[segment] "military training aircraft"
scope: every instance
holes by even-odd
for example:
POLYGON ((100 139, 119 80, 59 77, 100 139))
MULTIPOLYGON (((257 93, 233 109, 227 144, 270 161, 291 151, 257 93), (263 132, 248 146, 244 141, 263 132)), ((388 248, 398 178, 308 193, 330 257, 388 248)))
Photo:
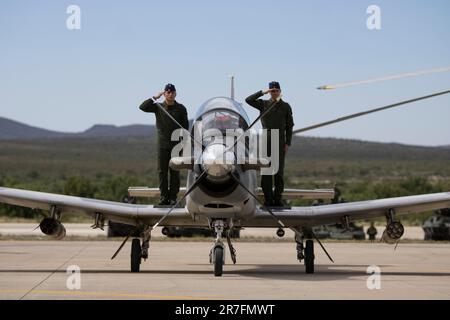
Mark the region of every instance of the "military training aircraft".
MULTIPOLYGON (((187 185, 181 198, 172 206, 159 206, 118 202, 0 187, 0 203, 8 204, 49 211, 49 216, 43 219, 39 226, 42 232, 57 239, 62 239, 66 232, 61 220, 62 214, 69 212, 91 215, 94 220, 93 228, 103 228, 106 220, 137 226, 141 235, 131 240, 131 272, 139 272, 141 261, 148 258, 151 233, 157 226, 208 227, 215 231, 215 239, 209 257, 215 276, 222 276, 225 259, 225 250, 227 246, 232 260, 236 264, 236 252, 230 240, 230 232, 237 228, 248 228, 257 227, 278 228, 277 235, 282 237, 287 229, 291 229, 295 234, 297 257, 300 262, 304 262, 306 273, 314 273, 314 239, 319 244, 331 261, 333 260, 311 229, 315 226, 339 223, 348 227, 351 221, 381 217, 386 217, 386 228, 382 237, 388 243, 397 243, 404 233, 404 227, 398 219, 400 215, 446 208, 450 208, 450 192, 419 195, 316 206, 264 207, 258 198, 257 172, 268 166, 270 159, 254 159, 242 164, 218 161, 225 156, 228 160, 237 158, 233 150, 221 143, 205 139, 207 141, 193 142, 201 144, 201 154, 195 162, 185 157, 172 157, 170 164, 172 169, 187 170, 187 185), (185 207, 179 206, 185 199, 185 207)), ((231 97, 218 97, 207 100, 197 111, 194 121, 201 124, 201 128, 241 129, 245 132, 250 132, 253 126, 268 113, 275 103, 262 113, 251 124, 242 105, 235 100, 232 88, 231 97)), ((450 89, 429 95, 362 112, 293 131, 294 134, 375 112, 450 93, 450 89)), ((286 189, 283 198, 333 198, 333 189, 303 190, 286 189)), ((155 193, 155 189, 144 187, 130 187, 129 194, 136 196, 150 196, 155 193)), ((128 236, 122 243, 112 258, 114 258, 126 243, 128 236)), ((193 127, 185 133, 195 140, 193 127)), ((172 120, 176 122, 160 104, 156 103, 172 120)))

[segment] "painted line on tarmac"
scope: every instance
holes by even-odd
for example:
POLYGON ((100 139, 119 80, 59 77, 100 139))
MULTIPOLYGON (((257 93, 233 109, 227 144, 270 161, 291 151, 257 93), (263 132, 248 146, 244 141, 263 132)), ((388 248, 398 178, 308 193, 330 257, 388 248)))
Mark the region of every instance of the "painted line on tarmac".
MULTIPOLYGON (((143 294, 135 293, 111 292, 103 292, 81 291, 73 290, 75 291, 63 290, 33 290, 31 294, 38 294, 52 296, 85 297, 96 298, 94 297, 103 298, 113 297, 116 298, 134 298, 157 299, 164 299, 187 300, 220 300, 225 299, 222 297, 217 297, 213 298, 207 297, 183 296, 171 295, 143 294)), ((18 293, 22 293, 27 290, 0 289, 0 293, 5 294, 18 293)))

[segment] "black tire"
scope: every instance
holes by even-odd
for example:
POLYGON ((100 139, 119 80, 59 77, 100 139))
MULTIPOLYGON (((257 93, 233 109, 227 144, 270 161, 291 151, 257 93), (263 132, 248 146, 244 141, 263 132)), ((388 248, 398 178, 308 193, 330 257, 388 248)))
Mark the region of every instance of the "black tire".
POLYGON ((305 272, 308 274, 313 274, 314 272, 314 244, 313 240, 306 240, 305 253, 305 257, 304 261, 305 267, 305 272))
POLYGON ((214 275, 217 276, 222 276, 223 270, 223 248, 220 246, 218 246, 214 248, 214 275))
POLYGON ((141 248, 140 239, 134 239, 132 240, 131 253, 131 272, 138 272, 140 271, 141 257, 141 248))

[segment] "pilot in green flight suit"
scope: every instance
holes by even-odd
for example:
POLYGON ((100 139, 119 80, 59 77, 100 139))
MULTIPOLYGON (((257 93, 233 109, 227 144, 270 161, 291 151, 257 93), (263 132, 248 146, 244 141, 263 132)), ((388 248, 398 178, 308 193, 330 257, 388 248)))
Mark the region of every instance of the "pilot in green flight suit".
POLYGON ((142 111, 147 112, 155 113, 158 136, 158 163, 159 187, 161 196, 159 205, 166 205, 175 204, 180 185, 180 172, 169 168, 169 163, 171 156, 171 152, 173 148, 179 141, 171 141, 171 136, 173 131, 179 128, 177 124, 164 113, 155 103, 163 94, 166 100, 161 104, 174 119, 187 130, 189 125, 186 108, 175 100, 176 94, 176 87, 172 84, 166 84, 164 91, 143 102, 139 107, 142 111), (170 174, 170 184, 169 181, 169 172, 170 174))
POLYGON ((269 83, 269 89, 264 91, 259 91, 254 94, 247 97, 245 101, 251 106, 257 109, 262 113, 275 103, 274 107, 261 119, 262 125, 264 129, 268 129, 267 144, 268 154, 270 154, 270 129, 279 129, 279 170, 274 176, 268 175, 262 175, 261 184, 265 199, 264 206, 284 206, 281 200, 284 189, 284 172, 285 156, 291 143, 292 137, 292 133, 294 124, 292 114, 292 110, 289 104, 281 99, 281 88, 278 82, 273 81, 269 83), (269 93, 272 97, 268 100, 260 99, 263 95, 269 93), (273 183, 275 187, 273 191, 273 183))

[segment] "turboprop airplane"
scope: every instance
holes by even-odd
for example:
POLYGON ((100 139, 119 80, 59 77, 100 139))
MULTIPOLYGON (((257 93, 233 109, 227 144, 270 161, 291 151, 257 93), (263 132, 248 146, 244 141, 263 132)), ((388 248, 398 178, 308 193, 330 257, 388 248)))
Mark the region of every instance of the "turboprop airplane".
MULTIPOLYGON (((62 214, 69 212, 91 215, 94 219, 93 228, 103 228, 107 220, 136 226, 140 231, 140 236, 133 239, 131 245, 131 272, 138 272, 142 261, 148 258, 152 230, 159 226, 209 227, 215 231, 215 240, 208 256, 216 277, 222 275, 227 245, 232 261, 236 264, 236 252, 230 240, 230 232, 235 228, 248 228, 257 227, 278 228, 277 235, 282 236, 287 228, 292 230, 295 234, 297 257, 300 262, 304 262, 306 273, 314 273, 314 239, 333 263, 332 258, 311 229, 315 226, 340 223, 348 227, 351 221, 386 217, 386 227, 382 239, 388 243, 397 243, 404 233, 404 227, 398 219, 400 215, 446 208, 450 208, 450 192, 428 194, 317 206, 265 207, 260 203, 257 185, 257 171, 261 171, 270 165, 270 158, 248 158, 242 163, 238 163, 234 149, 213 139, 206 139, 199 142, 194 134, 197 127, 201 131, 210 128, 222 130, 227 129, 239 129, 253 136, 251 129, 261 118, 267 115, 276 104, 272 104, 251 123, 242 105, 234 100, 233 85, 231 98, 221 97, 209 99, 197 111, 194 123, 200 123, 199 127, 194 126, 184 132, 200 147, 199 157, 174 156, 169 164, 175 170, 187 170, 187 184, 182 197, 171 207, 160 207, 152 205, 134 204, 0 187, 0 202, 20 206, 49 211, 49 216, 43 219, 39 226, 42 232, 57 239, 62 239, 66 232, 61 220, 62 214), (184 207, 179 206, 186 199, 184 207)), ((305 132, 326 125, 394 107, 450 93, 449 90, 366 111, 296 130, 293 133, 305 132)), ((333 198, 333 189, 303 190, 287 189, 284 194, 284 198, 333 198)), ((128 190, 131 196, 151 196, 155 194, 155 189, 144 187, 133 187, 128 190)), ((116 256, 129 238, 128 235, 112 257, 116 256)), ((160 104, 155 103, 169 117, 176 122, 160 104)), ((240 142, 241 135, 234 140, 233 147, 240 142)), ((245 145, 245 154, 251 154, 245 145)))

